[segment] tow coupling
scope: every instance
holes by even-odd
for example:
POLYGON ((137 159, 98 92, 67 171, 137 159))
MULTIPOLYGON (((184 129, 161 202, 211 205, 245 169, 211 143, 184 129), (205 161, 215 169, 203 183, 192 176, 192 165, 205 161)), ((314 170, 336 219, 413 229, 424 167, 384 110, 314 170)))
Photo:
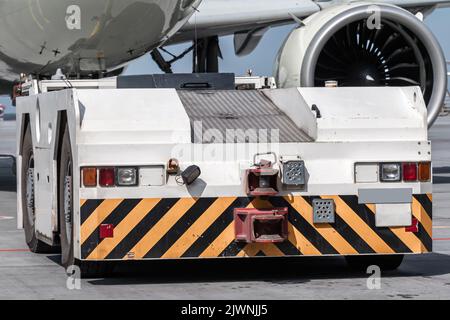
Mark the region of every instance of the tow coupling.
POLYGON ((246 190, 248 195, 257 197, 260 196, 273 196, 278 194, 278 184, 279 170, 273 168, 273 164, 277 162, 277 157, 275 153, 269 152, 271 153, 259 154, 254 155, 254 166, 246 171, 246 190), (257 163, 256 158, 262 155, 272 155, 274 158, 274 162, 266 160, 262 160, 257 163))
POLYGON ((239 242, 252 243, 278 243, 286 241, 288 237, 288 208, 278 208, 262 210, 251 208, 237 208, 234 210, 235 232, 235 240, 239 242))

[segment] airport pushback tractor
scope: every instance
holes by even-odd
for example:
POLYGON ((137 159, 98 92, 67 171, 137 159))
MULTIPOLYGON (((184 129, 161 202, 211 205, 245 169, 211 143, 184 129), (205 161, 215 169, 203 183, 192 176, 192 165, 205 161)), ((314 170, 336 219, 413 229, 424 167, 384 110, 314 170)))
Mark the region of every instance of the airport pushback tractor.
POLYGON ((18 226, 25 229, 26 240, 32 251, 41 252, 61 249, 63 266, 79 265, 84 274, 106 271, 114 262, 125 260, 184 259, 216 259, 243 258, 321 256, 345 256, 350 264, 359 267, 374 263, 385 269, 398 268, 405 254, 424 254, 432 251, 432 187, 431 148, 427 131, 427 109, 419 87, 337 87, 277 89, 271 78, 248 78, 235 80, 233 75, 222 75, 117 77, 112 79, 28 81, 22 85, 22 97, 17 98, 17 128, 18 226))

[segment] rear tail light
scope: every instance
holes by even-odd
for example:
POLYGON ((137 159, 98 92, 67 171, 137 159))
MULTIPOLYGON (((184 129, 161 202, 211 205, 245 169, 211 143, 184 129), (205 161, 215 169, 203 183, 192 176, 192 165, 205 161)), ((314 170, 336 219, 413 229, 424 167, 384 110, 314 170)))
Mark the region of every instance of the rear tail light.
POLYGON ((137 167, 86 167, 81 169, 81 182, 83 186, 87 188, 100 186, 101 187, 131 187, 138 186, 139 182, 139 177, 140 169, 137 167))
POLYGON ((420 162, 418 166, 418 178, 420 182, 427 182, 431 181, 431 162, 420 162))
POLYGON ((83 184, 85 187, 96 187, 97 185, 97 168, 83 168, 82 170, 82 174, 83 184))
POLYGON ((364 183, 389 182, 430 182, 432 179, 432 162, 400 162, 396 163, 392 162, 393 163, 355 163, 355 183, 364 183))
POLYGON ((401 164, 399 163, 382 163, 380 166, 380 180, 383 182, 400 182, 402 177, 401 176, 401 164))
POLYGON ((102 187, 111 187, 115 186, 115 172, 114 168, 103 168, 99 169, 99 185, 102 187))
POLYGON ((418 177, 417 163, 403 163, 402 169, 403 177, 403 181, 408 182, 413 182, 417 181, 418 177))

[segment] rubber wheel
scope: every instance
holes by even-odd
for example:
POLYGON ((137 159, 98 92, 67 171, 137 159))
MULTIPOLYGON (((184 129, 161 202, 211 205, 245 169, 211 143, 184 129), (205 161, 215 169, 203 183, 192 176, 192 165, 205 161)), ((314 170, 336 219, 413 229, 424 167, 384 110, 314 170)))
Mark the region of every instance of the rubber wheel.
POLYGON ((100 277, 104 277, 111 274, 113 270, 113 264, 102 262, 81 261, 74 258, 74 231, 73 224, 74 218, 73 211, 73 160, 68 127, 66 126, 64 131, 60 154, 58 194, 60 235, 61 247, 61 264, 66 270, 71 266, 78 266, 80 269, 81 277, 85 278, 100 277))
POLYGON ((36 218, 35 213, 35 201, 34 174, 29 170, 34 170, 34 156, 30 126, 27 126, 23 142, 22 151, 21 182, 21 195, 23 214, 23 223, 26 241, 27 244, 30 250, 35 253, 49 253, 54 252, 55 249, 38 239, 35 227, 36 218))
POLYGON ((386 271, 395 270, 399 268, 403 261, 405 255, 374 255, 372 256, 346 256, 346 261, 350 268, 360 271, 366 272, 369 266, 374 265, 379 266, 382 271, 386 271))

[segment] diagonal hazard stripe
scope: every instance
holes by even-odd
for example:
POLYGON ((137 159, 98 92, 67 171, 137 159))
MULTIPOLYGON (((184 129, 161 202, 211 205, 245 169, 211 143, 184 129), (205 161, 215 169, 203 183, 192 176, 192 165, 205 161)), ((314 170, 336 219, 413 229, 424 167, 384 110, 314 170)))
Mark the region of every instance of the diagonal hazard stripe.
MULTIPOLYGON (((227 256, 231 255, 226 252, 229 246, 233 246, 240 247, 242 244, 234 242, 235 236, 234 222, 233 220, 218 237, 201 253, 200 257, 210 257, 227 256)), ((255 205, 260 206, 264 204, 257 199, 253 199, 245 208, 254 208, 255 205)), ((271 205, 266 203, 265 203, 265 205, 271 205)))
MULTIPOLYGON (((103 220, 102 224, 109 224, 115 226, 117 226, 131 211, 142 199, 125 199, 116 207, 108 217, 103 220)), ((83 259, 89 256, 90 254, 103 240, 99 238, 100 234, 100 225, 84 242, 81 247, 81 255, 83 259)))
MULTIPOLYGON (((288 241, 286 242, 270 244, 272 243, 260 243, 256 252, 249 251, 247 256, 253 256, 257 255, 262 252, 267 256, 273 255, 274 256, 296 255, 300 255, 302 254, 295 243, 288 241)), ((251 248, 251 245, 257 245, 255 244, 249 244, 232 242, 221 254, 223 256, 235 256, 240 253, 251 248)), ((255 198, 246 208, 271 209, 275 207, 270 201, 265 199, 255 198)))
POLYGON ((235 235, 234 226, 234 222, 231 222, 215 240, 201 253, 199 257, 208 258, 214 257, 218 257, 228 246, 234 239, 235 235))
POLYGON ((423 208, 430 219, 432 219, 432 200, 425 194, 415 194, 413 197, 420 203, 423 208))
POLYGON ((125 256, 130 258, 134 257, 134 253, 130 251, 149 231, 149 230, 153 228, 164 215, 177 203, 179 199, 175 198, 163 198, 152 210, 148 212, 145 216, 137 225, 124 239, 121 243, 116 246, 106 258, 107 259, 121 259, 125 256))
POLYGON ((182 236, 176 241, 170 249, 165 252, 162 258, 170 258, 181 257, 206 230, 216 221, 218 217, 222 215, 225 210, 237 199, 235 198, 218 198, 200 217, 195 223, 191 225, 189 229, 184 232, 182 236))
POLYGON ((217 198, 199 198, 196 202, 161 238, 146 254, 143 258, 159 258, 181 237, 191 225, 195 223, 210 206, 215 202, 217 198))
MULTIPOLYGON (((234 256, 237 254, 236 250, 238 250, 246 244, 241 242, 239 243, 235 242, 235 237, 234 222, 233 220, 221 234, 220 234, 218 238, 214 240, 211 244, 201 255, 201 256, 213 254, 213 255, 208 257, 227 256, 234 256)), ((265 207, 266 208, 270 208, 271 204, 263 200, 257 199, 252 199, 245 208, 255 208, 255 206, 259 208, 265 207)))
POLYGON ((86 200, 80 208, 80 224, 82 225, 89 217, 95 210, 104 200, 98 199, 94 199, 92 200, 86 200))
POLYGON ((145 236, 129 251, 134 253, 136 259, 142 259, 151 249, 173 226, 192 206, 196 203, 197 199, 191 198, 182 198, 159 220, 153 228, 149 230, 145 236))
POLYGON ((110 200, 105 200, 93 211, 82 225, 80 232, 80 241, 82 245, 86 240, 100 225, 114 210, 124 199, 112 199, 110 200))
MULTIPOLYGON (((298 256, 303 255, 299 249, 288 239, 288 241, 283 242, 279 243, 276 243, 277 248, 281 250, 285 256, 298 256)), ((289 227, 289 221, 288 223, 288 229, 289 227)))
POLYGON ((288 238, 291 243, 304 255, 321 255, 321 252, 301 233, 289 222, 288 225, 288 238))
POLYGON ((412 209, 414 217, 420 221, 429 237, 432 238, 432 221, 430 216, 427 212, 424 207, 416 198, 417 197, 413 197, 412 209))
POLYGON ((305 237, 313 246, 319 250, 321 254, 338 254, 335 248, 312 226, 307 222, 302 213, 298 212, 297 209, 292 206, 290 202, 295 201, 292 199, 285 200, 287 199, 281 197, 277 198, 270 198, 271 202, 278 207, 289 207, 289 221, 295 229, 305 237))
MULTIPOLYGON (((426 252, 428 251, 422 243, 417 237, 416 235, 410 232, 406 232, 405 227, 391 227, 390 230, 413 252, 417 253, 426 252)), ((367 204, 366 206, 368 207, 369 211, 375 215, 376 210, 375 205, 367 204)))
MULTIPOLYGON (((375 253, 373 249, 349 226, 347 224, 339 215, 335 214, 335 223, 332 225, 335 230, 360 254, 371 254, 375 253)), ((313 204, 312 203, 315 198, 320 199, 322 197, 304 197, 304 198, 312 208, 313 204)))
MULTIPOLYGON (((291 206, 297 210, 311 226, 316 228, 317 232, 331 244, 339 254, 358 254, 357 250, 355 250, 349 242, 345 239, 329 224, 324 224, 319 226, 315 226, 313 220, 313 210, 309 203, 305 201, 304 197, 294 197, 293 202, 291 199, 291 206)), ((284 198, 288 201, 289 201, 289 198, 284 198)))
POLYGON ((86 202, 88 200, 84 199, 81 199, 80 202, 80 208, 83 207, 83 206, 86 202))
POLYGON ((235 256, 240 257, 254 257, 258 256, 260 252, 263 252, 265 256, 270 256, 275 257, 284 256, 284 254, 277 246, 272 243, 250 243, 252 244, 248 244, 235 256))
POLYGON ((353 195, 348 195, 346 196, 339 196, 355 214, 356 213, 383 241, 393 250, 397 253, 411 253, 412 251, 387 227, 377 227, 376 222, 375 215, 371 213, 368 207, 364 204, 358 204, 358 197, 353 195))
POLYGON ((105 239, 91 252, 87 259, 98 260, 105 259, 111 252, 142 220, 159 202, 162 199, 144 199, 138 203, 128 214, 114 229, 114 237, 105 239))
POLYGON ((221 233, 233 222, 233 216, 234 208, 242 208, 247 207, 250 202, 250 198, 237 198, 224 212, 219 218, 215 220, 211 226, 190 246, 182 256, 183 257, 198 257, 214 240, 218 238, 221 233))
POLYGON ((373 249, 377 253, 395 253, 395 251, 386 244, 360 217, 338 196, 327 196, 326 198, 334 200, 336 205, 336 211, 339 216, 373 249))

